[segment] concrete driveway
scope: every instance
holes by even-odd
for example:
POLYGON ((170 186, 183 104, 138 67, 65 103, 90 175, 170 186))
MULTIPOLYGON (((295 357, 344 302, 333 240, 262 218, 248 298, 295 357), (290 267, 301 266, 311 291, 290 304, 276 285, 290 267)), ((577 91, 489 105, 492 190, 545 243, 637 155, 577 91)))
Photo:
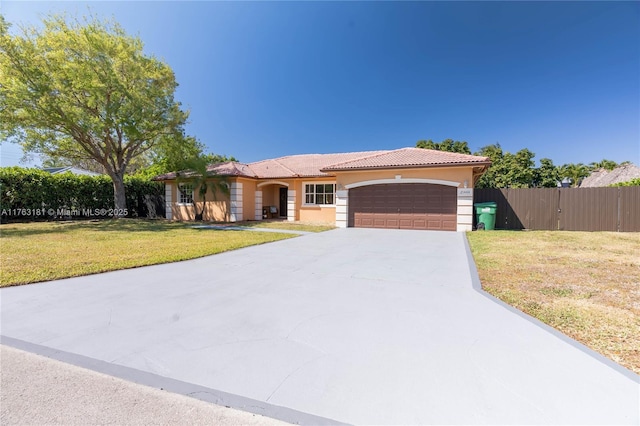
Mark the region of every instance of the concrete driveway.
POLYGON ((130 380, 295 423, 406 424, 638 424, 640 420, 640 378, 479 291, 477 278, 463 234, 443 232, 341 229, 229 252, 201 259, 0 290, 2 343, 35 352, 130 380))

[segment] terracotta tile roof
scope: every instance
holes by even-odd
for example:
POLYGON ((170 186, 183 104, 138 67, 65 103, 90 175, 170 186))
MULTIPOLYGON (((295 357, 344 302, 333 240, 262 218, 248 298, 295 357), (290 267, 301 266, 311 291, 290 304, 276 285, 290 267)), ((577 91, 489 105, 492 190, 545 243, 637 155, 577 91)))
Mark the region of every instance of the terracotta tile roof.
POLYGON ((225 163, 214 164, 207 167, 207 171, 217 175, 230 176, 255 177, 259 177, 247 164, 236 162, 227 162, 225 163))
MULTIPOLYGON (((327 154, 312 154, 294 155, 245 164, 236 162, 231 162, 215 164, 208 167, 208 171, 219 175, 269 179, 300 177, 318 177, 327 176, 333 171, 409 167, 425 167, 443 165, 478 164, 490 164, 489 158, 470 155, 416 148, 404 148, 397 150, 373 151, 327 154)), ((178 174, 173 172, 158 176, 153 180, 174 180, 178 174)))
POLYGON ((366 152, 359 152, 328 154, 308 154, 287 156, 275 159, 263 161, 247 164, 260 178, 312 177, 328 176, 329 175, 321 170, 334 164, 358 159, 388 151, 368 151, 366 152))
MULTIPOLYGON (((255 178, 259 177, 245 164, 236 162, 226 162, 224 163, 218 163, 212 164, 207 167, 207 172, 212 175, 252 177, 255 178)), ((160 175, 153 178, 154 181, 175 180, 177 177, 178 173, 182 174, 183 177, 189 177, 190 171, 180 171, 180 172, 172 172, 160 175)))
POLYGON ((413 167, 423 167, 444 165, 477 164, 486 164, 490 162, 489 158, 485 157, 419 148, 405 148, 391 151, 384 151, 377 154, 349 161, 333 164, 324 168, 323 171, 354 170, 386 168, 413 167))

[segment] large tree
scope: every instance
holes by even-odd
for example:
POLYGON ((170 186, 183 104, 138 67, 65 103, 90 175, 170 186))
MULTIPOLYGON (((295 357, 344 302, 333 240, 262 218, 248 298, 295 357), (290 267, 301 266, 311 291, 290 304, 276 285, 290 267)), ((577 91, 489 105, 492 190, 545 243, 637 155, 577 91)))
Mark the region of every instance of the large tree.
POLYGON ((431 139, 427 140, 421 140, 416 143, 417 148, 429 149, 443 151, 460 153, 467 154, 471 154, 471 151, 466 141, 455 141, 452 139, 446 139, 439 143, 433 141, 431 139))
POLYGON ((534 180, 534 153, 525 148, 514 154, 504 151, 499 143, 484 146, 474 154, 489 157, 492 162, 491 166, 488 170, 480 179, 476 185, 480 188, 523 188, 532 187, 534 180))
POLYGON ((534 178, 533 187, 557 187, 560 177, 559 168, 553 164, 552 160, 548 158, 542 158, 540 161, 540 166, 534 170, 534 178))
POLYGON ((187 116, 173 96, 177 85, 173 71, 165 63, 143 52, 143 43, 139 38, 129 36, 116 22, 103 22, 94 18, 81 20, 54 16, 43 19, 43 28, 27 28, 17 35, 10 34, 8 23, 0 17, 0 140, 19 142, 26 151, 41 153, 50 158, 62 158, 70 161, 93 160, 102 166, 113 182, 116 212, 123 211, 126 206, 123 178, 133 160, 148 154, 165 139, 180 133, 187 116))
POLYGON ((231 161, 238 161, 233 156, 229 156, 211 153, 205 154, 205 146, 199 141, 195 137, 182 135, 176 135, 170 138, 166 138, 159 143, 148 158, 149 166, 142 168, 141 173, 151 177, 170 172, 180 171, 190 169, 204 161, 207 165, 231 161))

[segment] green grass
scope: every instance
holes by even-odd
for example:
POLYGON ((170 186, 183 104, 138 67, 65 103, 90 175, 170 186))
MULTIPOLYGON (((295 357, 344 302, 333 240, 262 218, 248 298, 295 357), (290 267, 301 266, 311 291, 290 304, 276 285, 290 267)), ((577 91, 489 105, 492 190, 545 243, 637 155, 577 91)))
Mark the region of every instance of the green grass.
POLYGON ((533 231, 486 231, 467 234, 483 287, 488 292, 517 308, 535 317, 635 372, 640 374, 640 255, 640 233, 533 231))
POLYGON ((116 270, 186 260, 214 254, 249 246, 290 238, 295 235, 269 232, 248 232, 228 230, 194 229, 192 223, 122 219, 120 220, 0 224, 0 287, 38 282, 116 270))
POLYGON ((332 225, 300 222, 278 221, 251 221, 249 222, 242 222, 237 225, 255 228, 263 228, 274 229, 289 230, 319 233, 337 228, 332 225))

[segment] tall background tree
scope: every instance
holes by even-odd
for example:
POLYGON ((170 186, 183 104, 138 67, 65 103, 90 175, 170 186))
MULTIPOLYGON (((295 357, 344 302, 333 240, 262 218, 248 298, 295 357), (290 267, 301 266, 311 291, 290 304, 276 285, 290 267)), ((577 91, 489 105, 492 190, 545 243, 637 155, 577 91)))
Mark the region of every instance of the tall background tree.
POLYGON ((558 167, 554 165, 552 160, 548 158, 542 158, 540 161, 540 166, 534 170, 534 176, 533 187, 556 187, 558 183, 561 179, 560 176, 560 172, 558 167))
MULTIPOLYGON (((499 143, 481 147, 474 155, 485 156, 490 158, 492 165, 476 184, 477 188, 518 188, 541 187, 557 187, 564 178, 569 179, 573 187, 578 186, 583 178, 587 177, 593 171, 601 168, 612 170, 618 166, 630 164, 629 160, 619 164, 613 161, 605 159, 598 162, 593 162, 588 166, 581 163, 571 163, 560 166, 555 166, 550 158, 541 158, 539 167, 535 168, 534 153, 525 147, 514 154, 503 150, 499 143)), ((471 154, 467 141, 463 142, 446 139, 439 143, 429 140, 419 140, 415 147, 444 151, 471 154)))
POLYGON ((134 160, 151 156, 155 148, 168 144, 184 142, 186 138, 170 141, 183 133, 182 128, 188 115, 173 98, 177 85, 173 71, 168 65, 152 56, 144 54, 142 40, 129 36, 117 23, 94 18, 82 20, 53 16, 44 19, 42 29, 27 28, 17 35, 10 34, 8 22, 0 17, 0 140, 20 143, 26 151, 35 152, 50 158, 71 161, 91 161, 100 165, 113 182, 115 211, 122 211, 126 206, 123 177, 134 160))
POLYGON ((578 187, 582 179, 590 175, 592 169, 582 163, 571 163, 569 164, 565 164, 559 168, 559 174, 562 179, 566 178, 570 179, 571 183, 571 187, 578 187))
POLYGON ((471 151, 466 141, 455 141, 452 139, 446 139, 439 143, 433 141, 431 139, 427 140, 421 140, 416 143, 416 148, 430 149, 442 151, 454 152, 466 154, 471 154, 471 151))

